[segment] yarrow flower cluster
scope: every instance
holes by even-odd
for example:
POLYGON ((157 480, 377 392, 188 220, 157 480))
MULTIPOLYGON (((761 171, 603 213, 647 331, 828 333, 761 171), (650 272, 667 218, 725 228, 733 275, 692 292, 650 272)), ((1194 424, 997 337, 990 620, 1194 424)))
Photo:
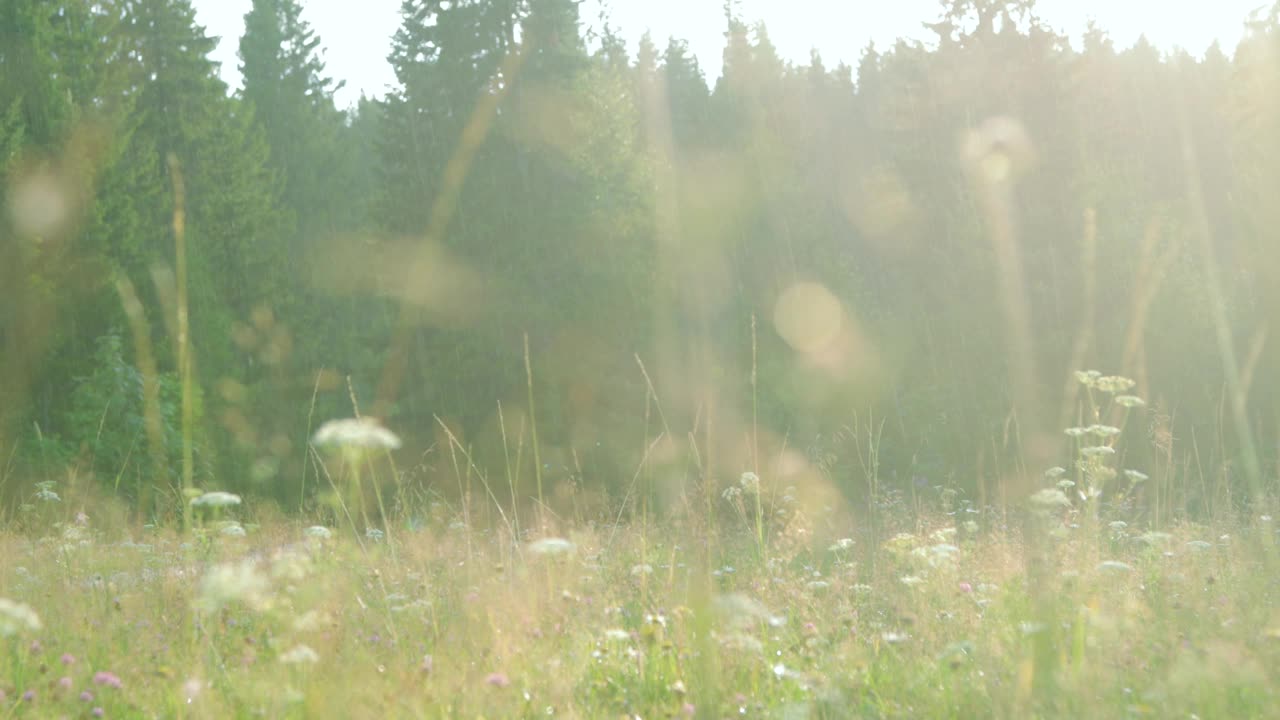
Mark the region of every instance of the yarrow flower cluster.
POLYGON ((36 632, 42 629, 43 625, 38 615, 29 605, 0 597, 0 636, 9 636, 21 632, 36 632))

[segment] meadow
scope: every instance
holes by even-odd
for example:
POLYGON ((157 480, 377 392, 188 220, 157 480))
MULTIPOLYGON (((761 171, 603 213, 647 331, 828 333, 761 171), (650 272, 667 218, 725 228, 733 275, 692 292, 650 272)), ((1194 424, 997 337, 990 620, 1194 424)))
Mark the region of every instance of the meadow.
POLYGON ((707 69, 680 38, 631 41, 576 0, 404 0, 396 33, 367 54, 388 60, 396 85, 344 108, 301 0, 253 0, 239 42, 239 86, 230 86, 192 0, 3 0, 0 24, 0 718, 1251 718, 1280 717, 1280 454, 1280 203, 1280 1, 1245 18, 1239 45, 1192 50, 1113 40, 1102 27, 1052 28, 1027 0, 946 0, 920 37, 878 46, 850 27, 857 62, 788 57, 738 2, 725 2, 723 66, 707 69))
MULTIPOLYGON (((0 659, 6 717, 698 718, 1274 717, 1280 652, 1280 609, 1275 605, 1277 521, 1257 508, 1206 525, 1179 520, 1158 531, 1124 521, 1124 493, 1100 493, 1099 477, 1138 490, 1149 478, 1112 468, 1119 428, 1098 424, 1074 429, 1079 463, 1047 469, 1038 492, 1011 510, 976 506, 954 490, 931 488, 912 500, 890 489, 864 512, 806 501, 803 489, 779 486, 777 463, 762 477, 750 471, 715 491, 710 508, 694 490, 661 519, 641 507, 626 517, 564 516, 541 504, 525 510, 527 527, 490 499, 369 495, 357 484, 399 438, 370 421, 343 421, 315 434, 323 446, 334 447, 333 508, 313 523, 222 491, 190 492, 191 532, 130 522, 130 508, 75 477, 41 483, 0 538, 0 627, 9 650, 0 659)), ((1105 404, 1141 406, 1113 389, 1105 404)), ((1080 374, 1086 385, 1121 380, 1080 374)))

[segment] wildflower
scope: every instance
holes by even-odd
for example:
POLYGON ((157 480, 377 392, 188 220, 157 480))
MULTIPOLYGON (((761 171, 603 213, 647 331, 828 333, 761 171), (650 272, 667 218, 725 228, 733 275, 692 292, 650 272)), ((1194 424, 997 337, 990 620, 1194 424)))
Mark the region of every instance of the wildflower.
POLYGON ((42 629, 42 624, 38 616, 30 606, 0 597, 0 636, 12 635, 18 632, 27 631, 35 632, 42 629))
POLYGON ((241 496, 232 493, 220 491, 213 491, 204 493, 192 499, 190 504, 194 507, 199 507, 220 508, 233 506, 241 504, 241 496))
POLYGON ((963 581, 959 583, 959 587, 960 591, 967 594, 973 591, 972 585, 968 582, 963 581))
POLYGON ((892 631, 888 631, 881 634, 881 640, 887 644, 899 644, 907 641, 910 637, 906 634, 892 631))
POLYGON ((327 421, 319 428, 312 438, 312 444, 321 447, 328 446, 332 447, 393 450, 401 447, 402 442, 396 434, 382 426, 377 419, 366 417, 327 421))
POLYGON ((609 629, 605 631, 604 635, 606 639, 616 641, 627 641, 631 639, 631 635, 626 630, 618 629, 609 629))
POLYGON ((1201 552, 1211 549, 1214 546, 1210 543, 1202 540, 1193 540, 1186 543, 1186 547, 1191 550, 1197 552, 1201 552))
POLYGON ((61 663, 66 666, 74 665, 76 661, 75 657, 69 653, 64 653, 60 659, 61 663))
POLYGON ((94 699, 94 695, 90 691, 86 690, 80 693, 79 699, 84 702, 92 702, 94 699))
POLYGON ((267 578, 258 571, 256 564, 253 560, 245 560, 235 564, 222 564, 207 572, 202 580, 198 603, 201 608, 208 612, 215 612, 232 603, 241 602, 254 609, 265 609, 271 603, 267 578))
POLYGON ((1097 572, 1110 573, 1115 573, 1117 574, 1130 572, 1133 569, 1128 564, 1118 561, 1108 560, 1098 564, 1096 568, 1097 572))
POLYGON ((1114 394, 1128 390, 1135 386, 1136 382, 1128 378, 1117 376, 1105 376, 1097 379, 1094 386, 1103 392, 1110 394, 1114 394))
POLYGON ((1047 479, 1051 480, 1059 478, 1065 475, 1067 471, 1065 468, 1058 466, 1054 466, 1045 471, 1044 476, 1047 479))
POLYGON ((1075 374, 1076 380, 1087 387, 1093 387, 1101 377, 1101 372, 1094 370, 1090 370, 1086 371, 1076 371, 1075 374))
POLYGON ((1125 521, 1117 520, 1109 523, 1110 529, 1117 532, 1125 530, 1127 528, 1127 524, 1125 521))
POLYGON ((630 572, 632 576, 638 577, 653 574, 653 567, 648 564, 639 564, 632 567, 630 572))
POLYGON ((817 592, 824 591, 830 587, 830 583, 823 580, 815 580, 807 583, 807 588, 812 591, 817 592))
POLYGON ((1127 469, 1123 472, 1132 483, 1137 484, 1149 479, 1146 474, 1137 470, 1127 469))
POLYGON ((841 538, 827 549, 832 552, 846 551, 852 549, 855 543, 853 539, 849 538, 841 538))
POLYGON ((63 690, 71 690, 73 683, 72 679, 68 676, 62 676, 58 681, 58 687, 63 690))
POLYGON ((96 718, 104 716, 104 712, 103 708, 99 707, 94 707, 91 711, 91 715, 96 718))
POLYGON ((310 526, 304 530, 304 535, 309 538, 322 539, 328 539, 332 537, 332 532, 326 527, 316 525, 318 526, 310 526))
POLYGON ((118 689, 122 687, 122 680, 116 675, 108 671, 99 671, 94 674, 92 679, 94 684, 118 689))
POLYGON ((928 561, 931 566, 936 567, 947 563, 953 560, 960 550, 957 546, 945 543, 939 543, 928 548, 928 561))
POLYGON ((246 532, 243 526, 238 523, 228 523, 221 528, 219 532, 221 535, 229 537, 246 537, 246 532))
POLYGON ((280 655, 279 662, 287 664, 314 664, 319 662, 320 658, 317 652, 310 647, 304 644, 300 644, 280 655))
POLYGON ((1089 458, 1106 456, 1111 456, 1115 454, 1115 449, 1109 446, 1093 446, 1081 448, 1080 453, 1082 455, 1089 458))
POLYGON ((1056 484, 1057 488, 1065 493, 1068 490, 1075 487, 1076 483, 1069 479, 1063 479, 1059 480, 1056 484))
POLYGON ((375 542, 380 542, 384 539, 385 533, 380 529, 371 527, 366 529, 365 534, 367 539, 369 539, 375 542))
POLYGON ((1082 437, 1088 433, 1088 429, 1084 427, 1072 427, 1064 430, 1065 434, 1071 437, 1076 438, 1082 437))
POLYGON ((1030 501, 1033 508, 1046 511, 1057 509, 1065 508, 1070 506, 1070 501, 1062 491, 1057 489, 1045 489, 1037 492, 1031 496, 1030 501))
POLYGON ((507 688, 510 684, 510 679, 503 673, 495 672, 490 674, 485 678, 485 683, 491 686, 502 688, 507 688))
POLYGON ((198 696, 203 688, 203 683, 197 678, 189 678, 183 685, 182 691, 187 702, 190 703, 198 696))
POLYGON ((1121 434, 1121 429, 1110 425, 1093 424, 1086 429, 1088 433, 1098 437, 1105 438, 1121 434))
POLYGON ((912 575, 899 577, 901 583, 909 587, 913 587, 925 583, 924 579, 918 576, 912 575))
POLYGON ((1145 401, 1139 397, 1131 395, 1121 395, 1116 397, 1114 401, 1116 404, 1126 408, 1133 408, 1145 406, 1145 401))
POLYGON ((533 553, 539 555, 553 555, 570 554, 576 551, 576 545, 567 539, 553 537, 540 539, 531 543, 527 548, 533 553))
POLYGON ((772 671, 775 677, 779 679, 784 678, 787 674, 787 669, 783 663, 777 663, 772 667, 772 671))
POLYGON ((61 499, 56 492, 50 489, 41 489, 36 492, 35 497, 38 500, 42 502, 60 502, 61 499))
POLYGON ((26 702, 33 702, 35 699, 35 694, 34 690, 26 690, 22 696, 22 700, 26 702))
POLYGON ((739 480, 739 484, 745 493, 750 494, 754 494, 758 493, 760 480, 756 473, 748 471, 741 474, 739 480))

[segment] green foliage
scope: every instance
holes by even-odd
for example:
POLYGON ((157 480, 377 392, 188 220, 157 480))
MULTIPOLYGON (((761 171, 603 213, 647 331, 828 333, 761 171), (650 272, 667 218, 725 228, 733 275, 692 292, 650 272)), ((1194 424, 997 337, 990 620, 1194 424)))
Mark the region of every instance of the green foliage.
POLYGON ((66 422, 67 441, 75 446, 104 485, 132 497, 137 497, 147 485, 168 489, 177 484, 180 469, 182 444, 180 382, 174 373, 162 373, 158 379, 158 413, 161 447, 153 449, 147 431, 143 374, 125 359, 121 335, 111 332, 97 339, 91 374, 76 379, 66 422), (159 452, 159 466, 155 465, 153 452, 159 452), (157 468, 166 473, 160 477, 154 476, 157 468))

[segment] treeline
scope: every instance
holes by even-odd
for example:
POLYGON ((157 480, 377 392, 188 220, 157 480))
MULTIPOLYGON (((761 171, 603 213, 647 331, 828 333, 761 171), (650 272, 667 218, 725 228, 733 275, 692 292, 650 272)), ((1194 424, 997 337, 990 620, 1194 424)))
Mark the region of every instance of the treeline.
POLYGON ((338 110, 316 38, 297 0, 254 0, 239 47, 243 89, 228 92, 188 0, 7 0, 0 12, 0 468, 10 487, 72 467, 153 506, 178 488, 184 444, 192 448, 197 483, 297 502, 320 483, 306 446, 307 430, 332 417, 374 413, 406 438, 398 467, 408 482, 430 484, 465 461, 532 491, 534 474, 561 491, 623 492, 637 472, 661 486, 710 486, 754 468, 769 482, 779 456, 850 495, 866 492, 872 475, 907 492, 950 486, 993 503, 1010 478, 1039 475, 1032 441, 1076 421, 1071 370, 1093 368, 1134 377, 1150 408, 1126 430, 1129 465, 1154 469, 1193 511, 1249 488, 1246 453, 1264 462, 1255 480, 1274 477, 1279 382, 1273 338, 1280 302, 1280 5, 1254 21, 1235 55, 1162 53, 1143 40, 1123 50, 1092 26, 1079 49, 1036 20, 1032 0, 954 0, 931 28, 936 40, 865 48, 857 67, 780 59, 764 28, 727 16, 723 66, 713 86, 683 43, 642 41, 634 57, 609 26, 588 35, 573 0, 405 0, 388 56, 399 84, 386 97, 338 110), (182 336, 191 341, 190 439, 183 440, 182 336), (1242 409, 1252 443, 1232 421, 1242 409))

